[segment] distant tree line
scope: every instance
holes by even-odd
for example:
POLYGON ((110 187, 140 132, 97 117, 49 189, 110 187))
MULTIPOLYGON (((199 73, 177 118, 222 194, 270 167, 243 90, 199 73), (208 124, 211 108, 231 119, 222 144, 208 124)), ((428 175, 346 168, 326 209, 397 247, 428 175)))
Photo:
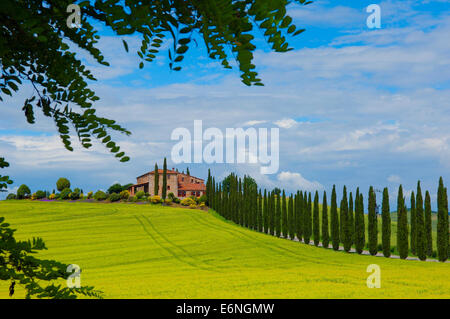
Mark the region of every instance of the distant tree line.
MULTIPOLYGON (((209 171, 206 187, 207 193, 207 205, 226 219, 247 228, 279 237, 298 240, 308 244, 312 241, 315 246, 330 247, 338 251, 342 246, 344 251, 349 252, 353 247, 359 255, 366 248, 372 256, 381 251, 385 257, 390 257, 394 249, 391 243, 392 234, 391 223, 391 214, 388 188, 383 189, 381 207, 381 243, 378 242, 379 231, 378 226, 379 213, 376 198, 376 190, 371 186, 368 195, 367 218, 365 217, 363 196, 358 187, 354 196, 344 186, 339 208, 337 200, 336 187, 332 189, 330 209, 328 209, 327 195, 324 190, 320 206, 318 192, 298 191, 294 194, 287 195, 284 190, 275 189, 271 191, 258 189, 255 181, 249 176, 239 177, 235 174, 231 174, 221 183, 216 181, 209 171)), ((437 206, 436 251, 433 250, 431 196, 427 190, 423 199, 420 181, 417 185, 417 193, 412 192, 409 218, 402 186, 399 187, 397 198, 397 250, 401 259, 406 259, 409 254, 417 256, 421 260, 431 257, 437 256, 440 261, 446 261, 450 254, 448 202, 447 188, 440 177, 437 198, 437 206)))

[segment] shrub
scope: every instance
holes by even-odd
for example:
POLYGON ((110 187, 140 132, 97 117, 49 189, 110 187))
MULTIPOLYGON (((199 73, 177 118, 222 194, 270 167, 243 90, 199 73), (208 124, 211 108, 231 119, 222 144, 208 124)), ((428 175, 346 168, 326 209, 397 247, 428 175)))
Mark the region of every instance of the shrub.
POLYGON ((39 191, 36 191, 35 195, 36 199, 41 199, 46 197, 46 192, 41 190, 37 190, 39 191))
POLYGON ((61 177, 61 179, 60 177, 56 183, 57 189, 57 190, 61 192, 65 189, 68 188, 70 188, 70 181, 68 179, 61 177))
POLYGON ((137 200, 135 196, 129 196, 128 201, 129 202, 136 202, 137 200))
POLYGON ((60 195, 61 194, 58 193, 54 194, 54 199, 60 199, 60 195))
POLYGON ((197 205, 196 204, 193 204, 189 205, 189 208, 194 209, 198 208, 197 207, 197 205))
POLYGON ((130 193, 126 190, 124 190, 120 192, 120 198, 124 200, 126 200, 130 197, 130 193))
POLYGON ((33 193, 31 196, 31 200, 35 200, 36 198, 36 193, 33 193))
POLYGON ((168 194, 168 200, 169 198, 172 202, 176 203, 180 203, 180 199, 175 196, 173 192, 172 192, 168 194))
POLYGON ((156 204, 158 204, 162 202, 162 200, 160 196, 158 195, 154 195, 156 196, 149 197, 149 198, 151 202, 151 203, 156 204))
POLYGON ((196 204, 195 200, 189 197, 188 198, 184 198, 181 202, 181 205, 186 206, 196 205, 196 204))
POLYGON ((89 199, 93 198, 93 193, 91 190, 89 193, 88 191, 87 198, 88 199, 89 199))
POLYGON ((107 199, 107 197, 106 193, 100 190, 96 192, 93 196, 93 198, 99 201, 102 201, 107 199))
POLYGON ((23 199, 29 196, 30 196, 31 192, 28 186, 24 184, 23 184, 18 188, 17 193, 17 199, 23 199))
POLYGON ((116 193, 118 194, 122 192, 123 188, 119 183, 117 183, 112 185, 108 188, 107 192, 110 194, 116 193))
POLYGON ((138 200, 144 197, 145 196, 145 192, 143 191, 138 191, 135 195, 136 199, 138 199, 138 200))
POLYGON ((17 198, 17 196, 15 194, 11 193, 7 195, 6 199, 9 200, 13 200, 17 198))
POLYGON ((111 195, 110 193, 109 199, 111 202, 115 202, 120 200, 121 198, 120 194, 116 193, 112 193, 111 195))
POLYGON ((69 199, 70 195, 72 192, 70 188, 66 188, 62 190, 60 194, 59 198, 65 200, 69 199))
POLYGON ((53 192, 51 195, 50 193, 49 199, 52 200, 56 198, 56 196, 53 192))
POLYGON ((198 198, 198 201, 201 203, 205 203, 207 200, 207 196, 204 194, 198 198))
POLYGON ((199 203, 199 198, 195 197, 197 196, 192 195, 188 197, 191 199, 197 204, 199 203))
POLYGON ((133 187, 133 183, 127 183, 129 184, 122 185, 122 191, 125 190, 127 190, 128 192, 128 190, 132 185, 133 187))
POLYGON ((69 198, 73 200, 76 200, 80 198, 80 193, 74 190, 74 191, 69 194, 69 198))
POLYGON ((172 202, 173 201, 167 198, 164 200, 164 202, 165 204, 170 205, 172 202))
POLYGON ((200 207, 205 207, 205 203, 203 202, 201 202, 199 206, 200 207))

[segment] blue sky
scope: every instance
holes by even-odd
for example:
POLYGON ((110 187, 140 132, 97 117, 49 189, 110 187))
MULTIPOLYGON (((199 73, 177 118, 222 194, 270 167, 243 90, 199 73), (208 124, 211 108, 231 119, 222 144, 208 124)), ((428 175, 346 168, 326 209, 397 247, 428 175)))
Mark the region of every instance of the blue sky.
MULTIPOLYGON (((56 179, 61 176, 69 178, 74 186, 86 190, 106 189, 114 182, 126 183, 135 181, 135 177, 152 169, 156 161, 161 164, 164 156, 170 157, 170 151, 175 142, 170 140, 171 131, 178 127, 193 128, 193 120, 202 119, 204 127, 221 128, 247 126, 280 128, 280 169, 276 175, 260 175, 258 165, 189 164, 191 174, 205 178, 209 166, 219 179, 232 171, 242 174, 252 174, 262 187, 272 188, 276 186, 292 191, 299 189, 318 189, 330 191, 334 183, 340 191, 344 184, 354 191, 357 185, 365 192, 371 184, 378 188, 389 187, 393 203, 400 182, 408 192, 415 188, 417 180, 435 196, 439 176, 450 182, 450 1, 318 1, 308 6, 290 5, 289 12, 298 26, 307 28, 306 32, 290 41, 293 51, 284 54, 272 53, 262 39, 258 39, 259 48, 255 53, 255 62, 265 87, 247 87, 242 84, 237 70, 223 70, 218 62, 206 58, 204 47, 192 48, 181 72, 170 72, 167 63, 167 53, 163 52, 152 64, 146 64, 143 70, 138 69, 139 60, 135 52, 139 43, 136 37, 127 37, 131 53, 124 52, 120 37, 113 37, 105 30, 100 30, 102 37, 99 45, 111 67, 96 66, 83 52, 79 52, 99 81, 91 83, 101 99, 96 106, 99 114, 115 119, 133 132, 132 137, 116 136, 117 141, 132 159, 127 163, 120 163, 97 144, 90 150, 77 149, 69 153, 62 146, 52 122, 38 115, 36 125, 28 125, 19 107, 32 90, 25 85, 16 97, 3 101, 0 123, 0 153, 11 163, 11 167, 3 171, 14 179, 13 191, 23 182, 34 190, 55 188, 56 179), (381 8, 382 29, 368 29, 366 7, 370 4, 379 4, 381 8)), ((186 165, 178 165, 178 169, 185 169, 186 165)))

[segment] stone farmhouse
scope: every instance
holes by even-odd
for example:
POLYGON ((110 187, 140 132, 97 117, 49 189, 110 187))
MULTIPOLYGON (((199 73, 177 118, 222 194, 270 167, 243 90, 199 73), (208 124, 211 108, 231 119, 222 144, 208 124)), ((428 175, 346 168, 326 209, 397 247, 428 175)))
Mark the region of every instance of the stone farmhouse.
MULTIPOLYGON (((206 194, 206 187, 203 179, 202 179, 173 170, 167 170, 167 194, 172 193, 179 198, 194 196, 198 197, 206 194)), ((155 172, 152 171, 137 177, 137 182, 128 189, 131 196, 134 196, 136 192, 143 191, 150 194, 150 196, 155 196, 154 187, 155 172)), ((159 188, 158 195, 162 196, 163 173, 163 169, 158 169, 159 179, 159 188)))

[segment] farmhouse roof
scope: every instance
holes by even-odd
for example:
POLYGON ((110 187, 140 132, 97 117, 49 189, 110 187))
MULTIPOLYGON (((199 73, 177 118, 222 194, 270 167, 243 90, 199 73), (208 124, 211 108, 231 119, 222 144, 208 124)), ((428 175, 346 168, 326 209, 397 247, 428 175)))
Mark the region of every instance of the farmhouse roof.
MULTIPOLYGON (((182 174, 178 172, 173 170, 166 170, 167 174, 182 174)), ((154 170, 149 172, 148 172, 137 177, 138 178, 146 175, 150 175, 154 174, 154 170)), ((158 169, 158 173, 162 175, 163 173, 163 169, 158 169)))
MULTIPOLYGON (((194 176, 185 174, 174 170, 169 170, 169 168, 166 172, 168 173, 166 174, 182 175, 188 177, 192 177, 202 181, 204 181, 205 180, 194 176)), ((154 170, 149 172, 148 172, 137 177, 138 178, 148 175, 152 175, 154 174, 154 170)), ((163 173, 163 169, 158 169, 158 173, 162 176, 163 173)))
POLYGON ((179 185, 179 190, 188 191, 204 191, 206 190, 206 186, 202 183, 183 183, 179 185))

